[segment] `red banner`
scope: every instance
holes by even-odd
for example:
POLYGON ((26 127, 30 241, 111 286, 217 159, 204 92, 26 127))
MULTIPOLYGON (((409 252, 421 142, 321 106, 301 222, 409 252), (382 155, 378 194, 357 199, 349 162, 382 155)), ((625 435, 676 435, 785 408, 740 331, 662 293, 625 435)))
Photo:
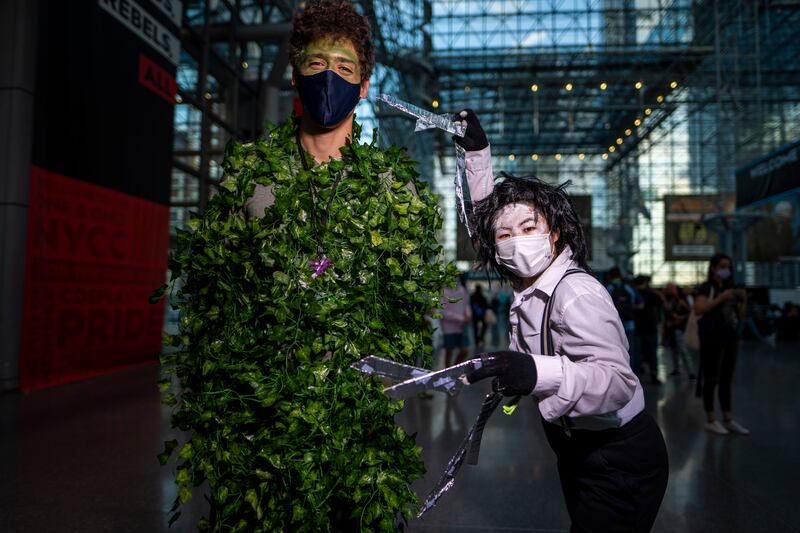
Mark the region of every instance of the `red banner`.
POLYGON ((139 55, 138 74, 138 80, 141 85, 147 88, 165 100, 173 106, 175 103, 175 97, 177 90, 177 86, 175 78, 166 70, 162 68, 145 55, 140 53, 139 55))
POLYGON ((149 293, 165 282, 167 264, 169 211, 168 207, 54 173, 35 166, 31 172, 22 339, 20 359, 20 389, 28 391, 81 379, 118 369, 156 361, 161 348, 164 306, 148 304, 149 293))

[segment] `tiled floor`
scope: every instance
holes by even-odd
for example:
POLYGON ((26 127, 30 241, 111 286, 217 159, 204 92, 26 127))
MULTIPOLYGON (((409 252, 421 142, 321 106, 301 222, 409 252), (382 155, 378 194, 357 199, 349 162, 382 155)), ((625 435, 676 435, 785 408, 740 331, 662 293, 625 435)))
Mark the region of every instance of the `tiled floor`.
MULTIPOLYGON (((198 497, 171 531, 166 528, 166 513, 176 495, 169 470, 159 466, 155 458, 164 440, 170 438, 167 409, 161 406, 155 384, 159 368, 152 366, 26 395, 8 394, 0 396, 0 532, 129 532, 190 531, 194 520, 203 513, 203 500, 198 497)), ((663 387, 645 386, 647 407, 662 427, 670 455, 670 481, 654 532, 800 532, 800 492, 797 481, 800 469, 800 346, 781 344, 775 350, 752 343, 742 344, 734 391, 736 417, 754 432, 750 437, 718 437, 704 433, 702 407, 689 380, 669 378, 663 387)), ((510 418, 498 410, 485 429, 479 465, 463 467, 454 487, 424 519, 411 522, 411 532, 521 532, 568 531, 569 524, 559 488, 554 458, 544 439, 537 412, 531 403, 524 403, 510 418)), ((444 465, 474 419, 485 391, 476 385, 452 400, 442 396, 410 400, 399 421, 410 431, 416 431, 429 471, 414 487, 422 497, 437 480, 444 465)))

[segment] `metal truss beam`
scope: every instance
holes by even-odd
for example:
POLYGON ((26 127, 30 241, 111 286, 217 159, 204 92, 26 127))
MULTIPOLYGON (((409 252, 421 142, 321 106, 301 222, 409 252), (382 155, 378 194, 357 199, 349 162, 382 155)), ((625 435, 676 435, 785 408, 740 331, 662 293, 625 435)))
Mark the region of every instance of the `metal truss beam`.
MULTIPOLYGON (((234 66, 228 61, 220 56, 213 48, 209 47, 208 54, 208 73, 214 77, 218 82, 224 86, 231 86, 236 78, 241 76, 238 66, 234 66)), ((203 60, 203 38, 202 33, 198 33, 195 28, 184 26, 182 32, 183 37, 181 43, 182 48, 194 59, 199 63, 203 60)), ((249 83, 243 79, 239 79, 239 84, 241 88, 245 90, 252 96, 257 96, 257 90, 249 83)))
MULTIPOLYGON (((209 26, 209 38, 211 42, 227 42, 231 40, 238 42, 251 42, 266 43, 279 42, 285 38, 290 34, 292 27, 290 22, 282 23, 252 24, 249 25, 233 24, 218 24, 209 26)), ((202 24, 184 28, 182 34, 188 37, 193 32, 200 32, 202 29, 202 24)))

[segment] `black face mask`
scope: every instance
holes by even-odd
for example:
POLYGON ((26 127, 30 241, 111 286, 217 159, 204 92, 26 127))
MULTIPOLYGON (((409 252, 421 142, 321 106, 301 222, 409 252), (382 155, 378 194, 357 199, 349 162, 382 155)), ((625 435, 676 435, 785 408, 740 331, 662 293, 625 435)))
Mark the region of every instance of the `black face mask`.
POLYGON ((304 109, 315 122, 326 127, 333 126, 340 123, 353 111, 360 98, 360 84, 352 84, 331 70, 326 70, 315 74, 307 76, 298 76, 297 81, 298 93, 304 109))

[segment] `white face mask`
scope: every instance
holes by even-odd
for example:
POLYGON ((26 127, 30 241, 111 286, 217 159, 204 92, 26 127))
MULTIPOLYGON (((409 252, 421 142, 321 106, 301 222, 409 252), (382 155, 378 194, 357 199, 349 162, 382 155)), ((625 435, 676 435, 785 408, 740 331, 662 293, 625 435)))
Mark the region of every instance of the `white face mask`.
POLYGON ((497 262, 521 278, 532 278, 542 273, 551 263, 553 259, 552 247, 549 234, 538 234, 529 236, 519 236, 506 239, 496 244, 496 251, 495 258, 497 262))

